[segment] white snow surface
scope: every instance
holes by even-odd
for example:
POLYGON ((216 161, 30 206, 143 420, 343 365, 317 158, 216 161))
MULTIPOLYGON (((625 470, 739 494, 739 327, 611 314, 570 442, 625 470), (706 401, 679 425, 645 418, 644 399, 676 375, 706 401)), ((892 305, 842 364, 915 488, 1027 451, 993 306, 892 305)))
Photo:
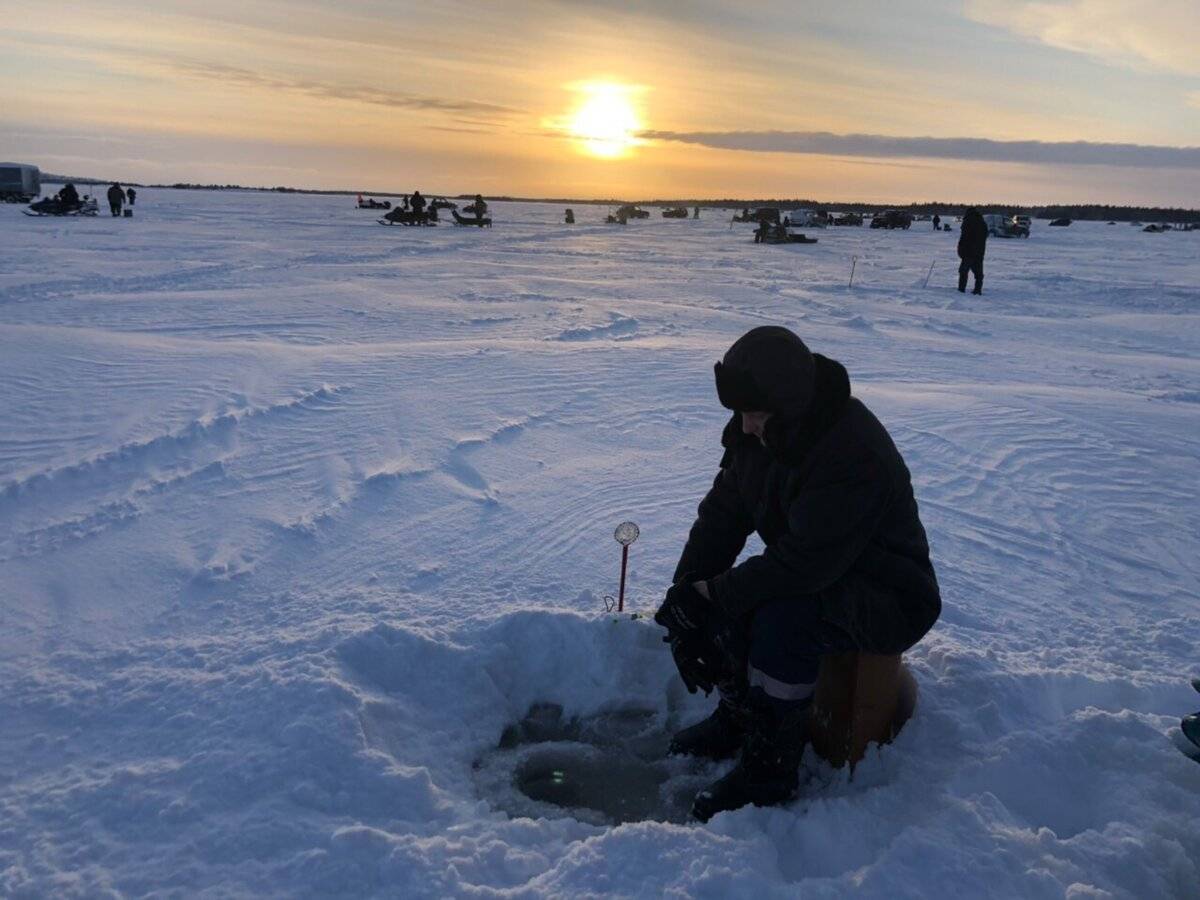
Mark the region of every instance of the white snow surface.
POLYGON ((814 246, 759 246, 724 213, 606 227, 601 207, 576 207, 580 225, 562 226, 560 206, 494 203, 495 228, 382 228, 348 197, 142 190, 133 220, 34 220, 0 207, 0 895, 8 897, 187 896, 539 897, 543 896, 1196 897, 1200 880, 1200 768, 1175 747, 1178 717, 1198 707, 1186 677, 1200 670, 1197 426, 1200 422, 1200 236, 1083 222, 989 245, 984 297, 956 293, 955 234, 829 229, 814 246), (893 744, 870 754, 851 779, 806 757, 812 779, 790 807, 723 813, 706 826, 645 821, 609 827, 562 814, 511 818, 481 793, 473 767, 534 701, 556 702, 574 716, 632 708, 653 710, 665 730, 699 719, 712 702, 685 694, 653 624, 605 614, 600 597, 617 589, 616 523, 633 518, 642 531, 631 551, 630 608, 655 609, 721 454, 712 362, 746 329, 781 323, 848 368, 856 392, 888 427, 909 464, 946 602, 941 621, 907 657, 921 687, 917 714, 893 744))

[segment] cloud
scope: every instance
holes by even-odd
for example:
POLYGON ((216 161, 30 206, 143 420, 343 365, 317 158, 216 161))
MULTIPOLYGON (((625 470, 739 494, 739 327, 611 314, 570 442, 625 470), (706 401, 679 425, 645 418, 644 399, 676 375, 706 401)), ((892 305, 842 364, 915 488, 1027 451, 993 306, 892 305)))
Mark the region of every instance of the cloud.
POLYGON ((899 137, 867 134, 836 134, 823 132, 759 131, 699 132, 645 131, 640 136, 645 139, 686 143, 715 148, 756 152, 810 154, 837 156, 883 158, 933 158, 1010 163, 1124 166, 1133 167, 1200 168, 1200 147, 1182 147, 1086 142, 1001 141, 978 138, 899 137))
POLYGON ((189 61, 171 60, 161 63, 174 72, 183 76, 249 87, 294 92, 320 99, 350 101, 401 109, 471 115, 483 119, 491 119, 518 114, 520 110, 508 106, 472 100, 410 94, 366 86, 279 77, 225 64, 193 60, 189 61))
POLYGON ((969 0, 966 9, 968 17, 982 23, 998 27, 1057 48, 1085 54, 1107 63, 1148 71, 1168 72, 1193 76, 1200 76, 1200 3, 1195 0, 1069 0, 1065 2, 1046 2, 1042 0, 969 0))

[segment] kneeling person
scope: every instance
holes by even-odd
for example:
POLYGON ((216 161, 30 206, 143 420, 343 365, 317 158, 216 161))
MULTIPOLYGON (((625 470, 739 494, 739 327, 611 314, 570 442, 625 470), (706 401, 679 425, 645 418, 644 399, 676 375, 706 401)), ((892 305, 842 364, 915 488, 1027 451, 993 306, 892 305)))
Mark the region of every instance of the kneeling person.
POLYGON ((740 760, 732 771, 696 797, 692 814, 704 821, 723 809, 784 803, 794 796, 821 655, 851 651, 896 655, 912 646, 930 629, 941 611, 940 595, 906 465, 885 428, 852 392, 845 368, 837 362, 810 351, 798 336, 783 327, 756 327, 737 341, 715 367, 718 398, 733 414, 722 435, 724 454, 714 484, 701 502, 670 589, 654 620, 664 626, 679 672, 690 691, 719 689, 720 701, 711 717, 675 735, 671 752, 740 760), (749 535, 756 530, 765 545, 764 552, 734 565, 749 535))

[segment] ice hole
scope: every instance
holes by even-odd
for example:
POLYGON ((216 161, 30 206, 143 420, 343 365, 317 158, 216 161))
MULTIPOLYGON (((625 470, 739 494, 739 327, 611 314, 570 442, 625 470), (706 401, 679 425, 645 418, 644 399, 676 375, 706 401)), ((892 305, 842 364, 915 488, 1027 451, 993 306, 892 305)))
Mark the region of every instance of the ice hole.
POLYGON ((523 719, 505 728, 497 747, 475 763, 475 777, 481 796, 512 817, 551 818, 567 816, 594 824, 613 824, 645 820, 687 822, 693 796, 714 777, 710 768, 693 760, 666 756, 670 734, 658 714, 652 710, 628 709, 599 713, 588 717, 568 718, 558 704, 542 703, 533 705, 523 719))

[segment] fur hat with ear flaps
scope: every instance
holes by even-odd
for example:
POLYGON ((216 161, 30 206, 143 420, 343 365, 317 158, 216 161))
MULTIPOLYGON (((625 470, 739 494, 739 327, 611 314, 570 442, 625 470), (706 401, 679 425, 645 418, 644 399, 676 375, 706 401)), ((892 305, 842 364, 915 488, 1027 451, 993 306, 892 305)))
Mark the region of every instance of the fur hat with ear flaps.
POLYGON ((800 338, 788 329, 778 326, 761 326, 751 330, 736 341, 714 367, 718 396, 723 406, 736 412, 769 412, 791 416, 802 416, 807 410, 813 397, 815 364, 814 356, 800 338))
POLYGON ((777 326, 763 326, 751 330, 736 341, 714 368, 718 394, 721 404, 735 413, 722 434, 722 444, 729 450, 738 444, 757 441, 741 432, 741 412, 772 412, 765 431, 765 444, 778 459, 797 466, 842 415, 850 398, 850 383, 845 368, 839 363, 820 354, 811 353, 801 339, 788 329, 777 326))

